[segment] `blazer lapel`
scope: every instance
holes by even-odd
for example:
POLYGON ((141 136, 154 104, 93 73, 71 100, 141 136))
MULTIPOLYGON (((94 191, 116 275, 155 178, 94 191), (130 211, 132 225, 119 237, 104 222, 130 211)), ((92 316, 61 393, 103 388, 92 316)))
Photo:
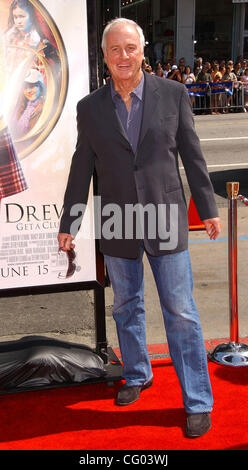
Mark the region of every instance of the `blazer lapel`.
POLYGON ((117 111, 115 107, 111 96, 111 92, 110 85, 108 84, 106 85, 105 86, 105 93, 102 100, 100 104, 101 108, 101 113, 100 115, 104 116, 104 125, 107 126, 110 131, 111 134, 115 131, 119 133, 122 138, 123 138, 129 143, 127 136, 123 127, 117 111))
MULTIPOLYGON (((151 120, 153 120, 156 112, 156 108, 160 97, 156 81, 154 78, 145 72, 144 95, 144 103, 142 120, 139 139, 136 154, 137 157, 138 150, 149 128, 151 120)), ((100 116, 104 116, 103 124, 111 134, 111 136, 114 131, 118 133, 121 138, 125 139, 126 143, 128 143, 131 149, 132 149, 121 122, 112 100, 110 86, 108 83, 104 88, 104 93, 99 103, 99 110, 100 116)))
POLYGON ((154 120, 157 105, 159 101, 160 96, 158 90, 157 84, 153 77, 145 72, 144 71, 145 77, 145 82, 144 87, 145 85, 144 96, 144 104, 142 121, 139 140, 137 151, 143 140, 149 128, 151 120, 154 120))

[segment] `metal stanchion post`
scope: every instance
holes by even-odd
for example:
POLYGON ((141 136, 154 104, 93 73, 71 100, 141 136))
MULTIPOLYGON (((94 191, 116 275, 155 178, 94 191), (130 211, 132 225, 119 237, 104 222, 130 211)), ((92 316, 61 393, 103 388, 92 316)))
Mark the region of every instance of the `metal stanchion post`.
POLYGON ((235 366, 248 366, 248 345, 239 342, 238 315, 238 300, 237 277, 237 201, 239 189, 239 182, 228 182, 226 186, 228 197, 228 250, 229 272, 229 298, 230 320, 230 343, 221 344, 216 347, 213 352, 209 354, 210 359, 220 364, 235 366))

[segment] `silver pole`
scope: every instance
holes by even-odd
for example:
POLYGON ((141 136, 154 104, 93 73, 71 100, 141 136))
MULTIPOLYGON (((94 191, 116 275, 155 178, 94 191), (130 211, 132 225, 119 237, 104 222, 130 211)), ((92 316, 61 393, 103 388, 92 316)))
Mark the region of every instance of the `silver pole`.
POLYGON ((230 343, 221 344, 216 347, 212 353, 209 353, 209 358, 213 361, 221 364, 233 366, 244 366, 248 365, 248 345, 239 343, 238 312, 238 294, 237 271, 237 201, 239 189, 239 182, 227 182, 226 186, 228 198, 228 250, 229 272, 229 300, 230 322, 230 343))
POLYGON ((228 222, 228 247, 229 269, 229 300, 230 322, 230 341, 234 343, 238 343, 239 339, 238 322, 238 297, 237 274, 237 197, 239 190, 239 183, 236 182, 226 183, 226 187, 228 196, 228 211, 229 215, 228 222))

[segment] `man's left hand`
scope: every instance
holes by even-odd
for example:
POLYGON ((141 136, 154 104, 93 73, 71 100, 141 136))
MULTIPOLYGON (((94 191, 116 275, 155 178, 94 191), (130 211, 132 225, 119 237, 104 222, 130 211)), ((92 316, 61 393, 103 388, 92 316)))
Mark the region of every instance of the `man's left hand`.
POLYGON ((218 217, 214 218, 212 218, 203 220, 205 227, 210 239, 213 240, 215 240, 219 235, 221 231, 221 229, 220 218, 218 217))

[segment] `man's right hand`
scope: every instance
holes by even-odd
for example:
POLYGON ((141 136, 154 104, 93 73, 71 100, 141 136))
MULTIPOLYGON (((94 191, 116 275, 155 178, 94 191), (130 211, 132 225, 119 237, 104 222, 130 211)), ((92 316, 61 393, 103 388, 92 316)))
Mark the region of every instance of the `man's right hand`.
POLYGON ((61 249, 63 251, 68 251, 76 246, 75 245, 73 242, 74 238, 72 235, 65 233, 59 233, 58 235, 59 249, 61 249))

